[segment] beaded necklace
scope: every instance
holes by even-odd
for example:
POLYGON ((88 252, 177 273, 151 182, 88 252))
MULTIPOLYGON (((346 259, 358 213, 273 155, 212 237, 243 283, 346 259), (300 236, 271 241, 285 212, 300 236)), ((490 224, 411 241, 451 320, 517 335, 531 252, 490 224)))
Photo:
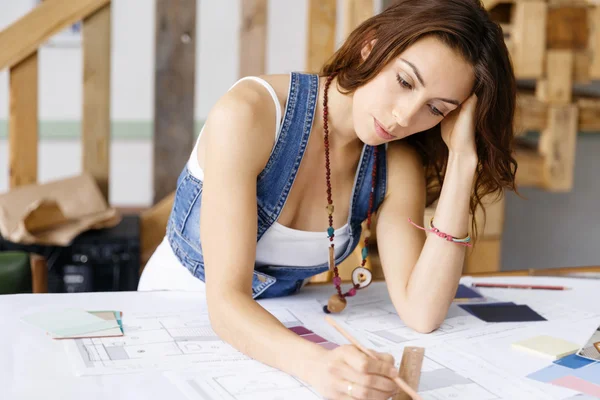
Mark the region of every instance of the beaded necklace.
POLYGON ((334 206, 332 200, 330 161, 329 152, 328 106, 328 93, 329 87, 336 74, 329 75, 325 83, 323 106, 324 134, 325 159, 326 163, 327 200, 328 204, 326 208, 328 213, 329 225, 327 232, 330 243, 329 250, 329 269, 333 271, 334 275, 333 282, 336 288, 337 293, 331 296, 327 305, 322 308, 325 313, 338 313, 344 310, 347 304, 346 297, 351 297, 356 295, 357 290, 366 288, 372 281, 372 274, 370 270, 365 267, 368 255, 368 248, 369 238, 371 234, 371 219, 373 207, 376 181, 378 148, 374 147, 373 159, 372 180, 367 218, 367 224, 365 232, 364 246, 362 250, 362 260, 361 265, 354 269, 352 273, 352 281, 353 285, 346 293, 342 293, 341 284, 342 281, 335 260, 335 251, 334 242, 335 231, 333 227, 333 218, 334 206))

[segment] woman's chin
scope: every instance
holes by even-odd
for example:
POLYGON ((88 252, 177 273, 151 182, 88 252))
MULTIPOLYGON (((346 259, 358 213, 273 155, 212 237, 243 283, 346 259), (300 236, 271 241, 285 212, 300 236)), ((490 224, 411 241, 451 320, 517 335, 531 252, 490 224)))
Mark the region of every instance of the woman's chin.
POLYGON ((368 133, 357 133, 357 136, 360 141, 364 144, 371 146, 377 146, 386 142, 382 138, 378 137, 375 133, 370 132, 368 133))

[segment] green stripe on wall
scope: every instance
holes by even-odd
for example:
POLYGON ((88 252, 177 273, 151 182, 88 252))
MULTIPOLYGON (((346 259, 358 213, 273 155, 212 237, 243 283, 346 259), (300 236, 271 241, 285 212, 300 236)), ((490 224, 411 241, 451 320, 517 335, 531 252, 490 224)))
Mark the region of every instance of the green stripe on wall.
MULTIPOLYGON (((111 125, 111 137, 114 139, 136 140, 143 139, 151 139, 153 135, 153 121, 113 121, 111 125)), ((43 140, 50 139, 50 140, 59 139, 79 139, 81 136, 81 121, 40 121, 39 137, 43 140)), ((0 120, 0 139, 6 139, 8 136, 8 120, 0 120)), ((196 137, 203 125, 204 121, 195 121, 194 136, 196 137)))

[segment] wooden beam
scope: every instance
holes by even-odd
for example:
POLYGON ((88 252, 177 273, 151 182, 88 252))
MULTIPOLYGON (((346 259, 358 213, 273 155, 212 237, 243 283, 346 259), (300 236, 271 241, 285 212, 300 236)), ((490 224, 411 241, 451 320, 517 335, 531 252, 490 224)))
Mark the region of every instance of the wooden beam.
POLYGON ((570 50, 548 50, 546 54, 546 75, 544 79, 538 81, 537 88, 536 97, 542 102, 550 104, 569 104, 572 99, 572 90, 574 70, 574 53, 570 50))
POLYGON ((514 0, 482 0, 483 5, 485 9, 489 11, 490 10, 500 4, 513 3, 516 1, 514 0))
POLYGON ((344 36, 346 37, 360 24, 367 19, 373 16, 374 12, 374 7, 373 0, 345 0, 344 7, 344 36))
POLYGON ((154 136, 154 187, 153 204, 159 201, 175 190, 177 179, 189 157, 194 144, 195 95, 196 35, 196 0, 156 0, 155 79, 154 136))
POLYGON ((84 20, 83 25, 83 93, 82 128, 82 168, 94 177, 105 199, 109 203, 109 159, 111 127, 110 112, 111 45, 111 5, 108 4, 84 20))
POLYGON ((543 77, 544 73, 544 54, 546 50, 546 34, 547 12, 548 7, 546 1, 523 1, 515 4, 513 23, 513 60, 516 78, 538 79, 543 77))
POLYGON ((30 253, 30 266, 32 278, 32 293, 48 293, 48 271, 47 260, 41 255, 33 253, 30 253))
POLYGON ((589 30, 588 25, 588 7, 562 6, 560 7, 550 7, 548 11, 546 28, 547 40, 547 49, 553 49, 587 50, 588 45, 589 30))
POLYGON ((600 133, 600 99, 579 99, 576 103, 579 109, 578 128, 580 132, 587 132, 600 133))
POLYGON ((30 12, 0 32, 0 70, 15 65, 36 51, 44 43, 55 34, 93 13, 97 10, 110 3, 110 0, 45 0, 30 12))
POLYGON ((9 187, 12 188, 37 182, 38 156, 38 56, 36 51, 18 64, 14 65, 10 70, 10 106, 9 129, 9 187))
POLYGON ((501 240, 496 238, 486 239, 477 240, 473 247, 467 249, 465 259, 463 270, 463 274, 500 271, 501 267, 501 240))
POLYGON ((591 56, 590 75, 591 79, 600 79, 600 6, 596 6, 590 11, 589 16, 590 20, 589 25, 591 29, 590 35, 589 52, 591 56))
POLYGON ((335 50, 336 14, 336 0, 308 0, 308 28, 307 51, 306 70, 309 72, 319 72, 323 64, 331 57, 335 50))
POLYGON ((543 172, 544 188, 553 191, 571 191, 573 184, 577 131, 578 110, 576 105, 570 105, 556 105, 549 106, 548 113, 548 124, 546 129, 542 133, 539 144, 539 151, 544 157, 544 165, 543 172))
POLYGON ((543 185, 543 177, 544 157, 537 152, 531 151, 518 150, 515 152, 515 156, 518 166, 516 177, 516 182, 518 187, 524 187, 528 186, 541 188, 543 185))
POLYGON ((517 105, 515 115, 515 128, 518 134, 523 134, 530 130, 537 131, 544 129, 547 121, 547 105, 542 102, 533 95, 519 93, 517 96, 517 105))
MULTIPOLYGON (((529 130, 532 131, 542 131, 546 127, 548 119, 548 105, 536 99, 533 95, 519 94, 517 98, 517 107, 515 115, 515 128, 519 131, 529 130)), ((573 99, 573 101, 579 109, 578 118, 578 131, 582 133, 600 133, 600 99, 585 98, 573 99)))
POLYGON ((581 84, 587 84, 591 83, 591 79, 590 74, 592 64, 591 60, 591 56, 587 50, 585 51, 575 51, 574 54, 574 78, 573 76, 574 83, 581 84))
POLYGON ((241 2, 242 12, 242 16, 240 34, 240 60, 239 73, 240 77, 252 75, 261 75, 265 73, 267 34, 267 0, 245 0, 241 2))

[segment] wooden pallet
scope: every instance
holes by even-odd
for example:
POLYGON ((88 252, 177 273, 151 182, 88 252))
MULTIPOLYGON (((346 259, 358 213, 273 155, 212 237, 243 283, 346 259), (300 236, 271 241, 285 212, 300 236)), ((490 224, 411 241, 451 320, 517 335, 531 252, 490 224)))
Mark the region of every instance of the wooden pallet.
POLYGON ((573 84, 586 84, 600 78, 600 31, 597 27, 600 23, 600 6, 596 1, 577 0, 485 0, 484 4, 494 20, 502 26, 517 79, 535 81, 534 93, 520 90, 515 122, 516 133, 521 134, 534 130, 540 132, 540 138, 535 147, 518 149, 516 156, 519 166, 516 183, 520 186, 532 186, 555 192, 566 192, 572 190, 576 151, 576 136, 583 127, 589 130, 598 126, 595 115, 583 111, 582 105, 589 109, 596 106, 574 98, 573 84))

